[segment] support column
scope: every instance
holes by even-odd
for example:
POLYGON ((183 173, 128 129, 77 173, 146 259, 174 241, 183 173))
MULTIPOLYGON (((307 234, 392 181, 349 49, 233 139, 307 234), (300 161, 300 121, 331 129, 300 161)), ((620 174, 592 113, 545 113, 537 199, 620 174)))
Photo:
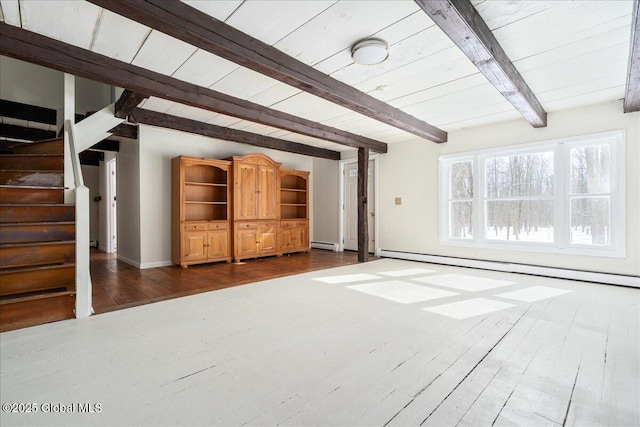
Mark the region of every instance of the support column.
POLYGON ((367 262, 369 251, 368 244, 369 240, 368 235, 368 202, 367 197, 368 181, 369 147, 358 148, 358 181, 357 185, 358 201, 358 262, 367 262))

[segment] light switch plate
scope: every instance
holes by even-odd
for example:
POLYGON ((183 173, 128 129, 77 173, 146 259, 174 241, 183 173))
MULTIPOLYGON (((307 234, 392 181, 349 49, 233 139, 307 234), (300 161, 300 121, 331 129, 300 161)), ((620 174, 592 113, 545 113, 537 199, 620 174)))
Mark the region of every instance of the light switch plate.
POLYGON ((402 204, 402 200, 401 197, 396 197, 395 200, 395 205, 400 205, 402 204))

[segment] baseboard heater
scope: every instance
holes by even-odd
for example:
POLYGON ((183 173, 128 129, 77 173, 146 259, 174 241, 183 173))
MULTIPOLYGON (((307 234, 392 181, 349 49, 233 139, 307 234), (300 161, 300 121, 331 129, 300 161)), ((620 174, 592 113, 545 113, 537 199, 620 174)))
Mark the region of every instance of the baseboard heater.
POLYGON ((338 245, 337 243, 317 242, 311 242, 311 248, 329 250, 336 252, 338 251, 338 245))
POLYGON ((488 270, 510 272, 565 279, 578 280, 582 281, 617 285, 640 288, 640 277, 636 276, 594 272, 514 263, 489 261, 433 255, 386 250, 380 250, 378 256, 383 257, 425 262, 431 263, 475 268, 488 270))

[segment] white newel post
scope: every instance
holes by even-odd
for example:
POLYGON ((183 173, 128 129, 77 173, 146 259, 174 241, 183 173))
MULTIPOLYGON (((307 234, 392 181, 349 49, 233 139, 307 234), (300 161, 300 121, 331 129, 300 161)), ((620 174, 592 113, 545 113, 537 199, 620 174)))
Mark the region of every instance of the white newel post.
POLYGON ((90 230, 89 217, 90 201, 89 190, 85 185, 81 185, 75 188, 76 204, 76 297, 75 310, 76 318, 86 318, 93 314, 92 299, 92 287, 90 275, 90 230), (85 214, 78 214, 81 212, 85 214))

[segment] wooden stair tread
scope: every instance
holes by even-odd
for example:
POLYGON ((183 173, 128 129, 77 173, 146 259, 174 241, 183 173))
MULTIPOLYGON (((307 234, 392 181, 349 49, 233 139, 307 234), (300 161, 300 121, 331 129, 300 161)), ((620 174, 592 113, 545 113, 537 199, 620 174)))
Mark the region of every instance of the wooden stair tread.
POLYGON ((51 296, 8 304, 4 304, 0 305, 0 332, 2 332, 63 320, 74 318, 75 299, 72 295, 68 295, 64 291, 61 295, 51 296))
POLYGON ((73 296, 77 292, 73 291, 65 290, 67 291, 44 292, 40 292, 32 294, 34 295, 22 296, 13 298, 9 297, 3 297, 0 301, 0 305, 4 305, 22 302, 28 301, 32 301, 41 299, 52 298, 63 296, 73 296))
POLYGON ((4 223, 0 223, 0 227, 9 227, 30 226, 34 226, 41 225, 45 226, 62 225, 74 225, 76 221, 35 221, 33 222, 26 222, 4 223))
POLYGON ((12 154, 0 154, 0 157, 5 157, 9 158, 14 157, 62 157, 65 155, 63 154, 51 154, 29 153, 14 153, 12 154))
POLYGON ((59 264, 48 266, 37 266, 19 267, 15 267, 3 269, 0 269, 0 276, 7 274, 11 274, 21 272, 27 272, 45 270, 53 270, 57 269, 74 268, 76 263, 70 262, 59 264))
POLYGON ((28 203, 0 203, 0 207, 33 207, 40 208, 49 206, 50 207, 75 207, 75 205, 74 204, 62 203, 44 203, 40 204, 28 203))
POLYGON ((35 169, 21 169, 17 170, 13 169, 8 169, 0 168, 0 172, 5 172, 10 173, 21 172, 42 173, 55 173, 59 174, 64 172, 63 171, 52 169, 53 170, 49 170, 41 169, 43 170, 35 169))
POLYGON ((67 187, 61 186, 38 186, 28 185, 6 184, 0 184, 0 188, 13 188, 22 189, 43 190, 62 190, 67 189, 67 187))
POLYGON ((16 243, 0 244, 0 248, 8 248, 34 246, 41 246, 60 245, 75 244, 75 240, 66 240, 64 241, 57 241, 43 242, 21 243, 16 243))

